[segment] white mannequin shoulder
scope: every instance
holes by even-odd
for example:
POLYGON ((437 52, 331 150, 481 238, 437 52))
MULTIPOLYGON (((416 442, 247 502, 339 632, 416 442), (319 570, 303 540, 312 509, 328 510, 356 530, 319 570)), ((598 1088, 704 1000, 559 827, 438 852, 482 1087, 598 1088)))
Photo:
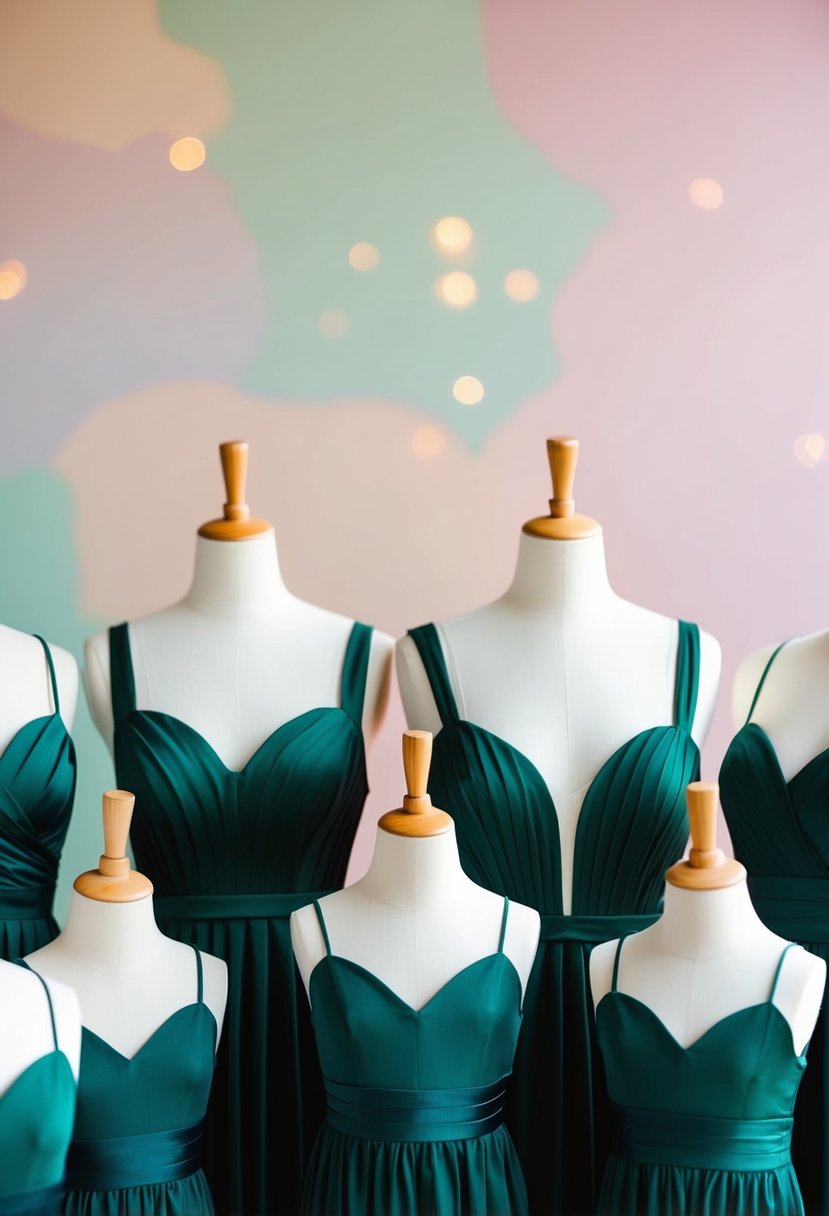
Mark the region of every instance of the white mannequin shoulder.
POLYGON ((81 1022, 78 998, 70 987, 54 979, 43 980, 24 967, 3 961, 0 966, 0 1096, 4 1093, 22 1072, 37 1060, 56 1049, 49 1008, 50 998, 54 1017, 58 1049, 66 1056, 76 1080, 79 1072, 81 1043, 81 1022), (49 1000, 44 989, 44 983, 48 990, 49 1000))
MULTIPOLYGON (((15 733, 28 721, 53 713, 55 709, 53 690, 44 647, 37 637, 5 626, 0 626, 0 661, 4 675, 5 696, 0 703, 0 748, 6 746, 15 733)), ((74 656, 60 647, 47 642, 54 667, 58 693, 60 715, 68 732, 72 728, 77 704, 79 681, 78 669, 74 656)))

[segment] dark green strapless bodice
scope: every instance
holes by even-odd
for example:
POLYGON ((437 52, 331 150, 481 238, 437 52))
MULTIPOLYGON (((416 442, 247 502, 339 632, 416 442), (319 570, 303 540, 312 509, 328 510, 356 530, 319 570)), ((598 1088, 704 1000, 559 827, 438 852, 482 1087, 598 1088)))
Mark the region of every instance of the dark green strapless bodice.
POLYGON ((21 957, 43 946, 57 934, 52 907, 60 857, 70 821, 76 781, 76 763, 74 746, 61 717, 57 683, 51 654, 44 638, 38 638, 43 647, 55 712, 29 721, 17 732, 0 757, 0 957, 11 959, 21 957))
POLYGON ((511 1068, 520 1025, 521 984, 514 965, 502 951, 508 904, 506 900, 497 952, 479 959, 455 975, 419 1009, 414 1009, 364 966, 332 953, 320 905, 316 906, 327 950, 310 977, 312 1017, 328 1098, 328 1116, 309 1165, 302 1211, 318 1216, 416 1216, 519 1216, 527 1210, 524 1184, 502 1116, 505 1082, 511 1068))
MULTIPOLYGON (((770 737, 751 717, 782 644, 772 653, 756 689, 745 725, 737 732, 725 755, 720 774, 721 800, 736 856, 747 867, 750 896, 759 915, 772 931, 797 942, 829 963, 829 747, 815 756, 787 782, 770 737)), ((812 1039, 809 1066, 797 1102, 792 1158, 801 1184, 805 1207, 810 1216, 823 1216, 829 1209, 829 1030, 824 1007, 812 1039)))
POLYGON ((51 997, 44 981, 37 977, 45 993, 54 1046, 53 1051, 35 1061, 20 1074, 0 1098, 0 1216, 59 1216, 63 1210, 63 1179, 67 1151, 70 1142, 75 1111, 76 1087, 69 1061, 59 1047, 51 997))
POLYGON ((575 844, 572 915, 563 915, 558 817, 552 795, 536 767, 510 743, 460 716, 437 629, 431 624, 411 631, 431 686, 443 727, 435 737, 429 785, 435 801, 453 815, 464 870, 478 883, 538 909, 542 919, 542 940, 524 1003, 524 1019, 506 1114, 524 1167, 532 1213, 571 1216, 592 1211, 597 1171, 605 1152, 604 1089, 599 1060, 593 1057, 592 1011, 586 962, 592 945, 647 926, 657 917, 665 869, 682 855, 688 833, 684 787, 699 776, 699 751, 691 735, 699 679, 699 634, 696 626, 678 621, 673 723, 645 730, 624 744, 604 763, 589 786, 580 811, 575 844))
POLYGON ((613 1115, 612 1153, 605 1172, 598 1210, 606 1216, 678 1216, 687 1212, 718 1216, 798 1216, 803 1208, 790 1156, 793 1107, 807 1061, 794 1052, 790 1024, 772 1001, 788 945, 782 953, 767 1001, 740 1009, 715 1023, 689 1047, 683 1047, 651 1009, 635 997, 617 989, 622 940, 616 954, 611 991, 602 998, 596 1010, 597 1039, 602 1052, 613 1115))

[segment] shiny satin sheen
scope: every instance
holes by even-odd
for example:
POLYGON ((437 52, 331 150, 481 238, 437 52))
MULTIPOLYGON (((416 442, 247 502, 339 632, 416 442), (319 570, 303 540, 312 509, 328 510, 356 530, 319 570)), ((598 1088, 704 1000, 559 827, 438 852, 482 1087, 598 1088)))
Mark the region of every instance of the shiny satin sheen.
POLYGON ((15 1195, 0 1195, 0 1216, 61 1216, 63 1209, 64 1185, 62 1181, 53 1185, 33 1191, 15 1195))
POLYGON ((386 1141, 428 1142, 470 1139, 491 1132, 503 1122, 503 1101, 506 1081, 505 1077, 489 1085, 445 1090, 412 1090, 374 1089, 338 1083, 326 1078, 325 1083, 328 1106, 327 1122, 334 1128, 354 1137, 386 1141))
POLYGON ((152 1185, 180 1180, 196 1172, 201 1166, 202 1133, 203 1125, 200 1121, 192 1127, 90 1141, 73 1140, 67 1161, 67 1187, 78 1190, 111 1190, 152 1185))
POLYGON ((630 1108, 611 1104, 613 1123, 612 1151, 630 1161, 709 1170, 744 1171, 772 1170, 790 1163, 790 1144, 793 1121, 791 1117, 745 1120, 687 1115, 630 1108))

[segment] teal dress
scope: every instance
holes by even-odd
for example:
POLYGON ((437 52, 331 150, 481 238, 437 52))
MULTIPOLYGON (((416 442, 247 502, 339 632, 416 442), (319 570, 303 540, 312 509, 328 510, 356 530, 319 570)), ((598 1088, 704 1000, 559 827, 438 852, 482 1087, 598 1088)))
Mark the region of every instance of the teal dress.
MULTIPOLYGON (((756 689, 746 723, 730 743, 719 774, 721 799, 736 857, 747 866, 750 897, 759 916, 774 933, 797 942, 829 963, 829 747, 820 753, 787 783, 769 735, 750 719, 772 665, 782 646, 775 649, 756 689)), ((829 1212, 829 1024, 825 1013, 826 999, 809 1050, 810 1064, 797 1101, 792 1151, 807 1213, 816 1216, 829 1212)))
POLYGON ((598 1216, 802 1216, 803 1206, 790 1155, 793 1105, 807 1061, 794 1053, 790 1025, 773 1001, 787 946, 781 955, 767 1001, 738 1010, 718 1021, 688 1048, 681 1046, 651 1009, 636 998, 617 989, 622 940, 618 943, 611 991, 602 998, 596 1010, 597 1037, 603 1055, 613 1115, 613 1142, 599 1197, 598 1216))
POLYGON ((696 706, 699 669, 699 634, 695 625, 678 622, 674 723, 644 730, 619 748, 603 765, 588 788, 579 817, 574 858, 572 914, 563 915, 558 815, 548 788, 534 764, 508 742, 459 715, 438 632, 432 624, 411 631, 429 680, 443 726, 435 738, 429 785, 434 801, 448 810, 454 819, 463 867, 472 880, 537 909, 541 915, 541 942, 525 997, 523 1023, 505 1115, 523 1165, 532 1216, 572 1216, 593 1211, 598 1176, 607 1150, 606 1104, 600 1059, 594 1052, 593 1016, 587 962, 592 945, 650 925, 659 914, 665 869, 682 855, 688 835, 685 787, 699 775, 699 752, 690 734, 696 706))
POLYGON ((160 711, 137 709, 127 624, 109 631, 115 762, 118 783, 137 795, 131 835, 137 867, 154 882, 156 917, 163 932, 224 959, 228 966, 228 1006, 205 1133, 205 1164, 218 1212, 241 1216, 269 1216, 296 1213, 307 1154, 324 1115, 324 1098, 306 997, 292 956, 289 914, 316 896, 343 886, 350 851, 368 790, 361 723, 372 630, 355 622, 345 650, 340 686, 340 706, 319 707, 285 723, 262 743, 241 771, 228 770, 207 741, 186 723, 160 711))
POLYGON ((51 913, 60 857, 71 817, 76 779, 75 747, 60 716, 58 690, 51 653, 45 640, 41 639, 52 690, 54 713, 28 721, 13 738, 0 757, 0 957, 13 961, 51 942, 59 930, 51 913))
POLYGON ((197 999, 165 1019, 133 1057, 126 1057, 84 1025, 76 1118, 68 1159, 65 1216, 212 1216, 214 1210, 201 1163, 202 1125, 211 1088, 216 1042, 216 1021, 203 999, 201 956, 195 950, 197 999))
POLYGON ((509 906, 505 899, 498 951, 479 959, 452 977, 422 1008, 415 1010, 369 970, 332 952, 320 904, 314 901, 327 950, 309 979, 313 1022, 328 1099, 328 1115, 314 1148, 308 1170, 301 1211, 308 1216, 526 1216, 526 1190, 515 1151, 503 1121, 503 1097, 520 1025, 521 983, 515 967, 502 950, 509 906))
POLYGON ((59 1047, 51 996, 45 982, 38 976, 46 996, 55 1050, 36 1060, 23 1071, 0 1098, 0 1216, 63 1216, 64 1166, 71 1137, 75 1110, 76 1085, 69 1061, 59 1047))

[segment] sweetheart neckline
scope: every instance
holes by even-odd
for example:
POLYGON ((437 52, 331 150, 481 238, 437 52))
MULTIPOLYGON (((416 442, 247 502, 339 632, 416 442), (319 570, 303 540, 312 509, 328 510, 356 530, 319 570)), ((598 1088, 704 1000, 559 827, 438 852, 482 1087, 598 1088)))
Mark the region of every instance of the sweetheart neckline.
MULTIPOLYGON (((323 963, 327 960, 340 962, 367 977, 393 998, 399 1004, 417 1018, 426 1010, 459 978, 482 963, 489 962, 494 959, 501 958, 505 960, 518 985, 519 993, 519 1016, 521 1016, 521 1003, 522 987, 521 978, 513 961, 503 950, 482 956, 468 964, 448 979, 424 1004, 417 1008, 411 1005, 377 975, 361 964, 344 956, 326 953, 315 965, 310 974, 308 984, 309 994, 315 976, 323 963)), ((314 1004, 312 1000, 311 1006, 313 1018, 314 1004)))
POLYGON ((754 730, 760 737, 766 749, 772 757, 776 771, 782 783, 791 794, 791 786, 817 762, 829 755, 829 746, 823 749, 808 760, 788 781, 782 768, 776 748, 771 738, 767 732, 758 722, 748 721, 734 735, 723 759, 723 766, 725 765, 731 747, 738 738, 750 729, 754 730))
POLYGON ((808 1043, 800 1055, 796 1052, 792 1027, 788 1020, 776 1004, 771 1000, 751 1004, 735 1010, 716 1021, 687 1047, 681 1044, 663 1020, 650 1006, 632 994, 622 991, 612 989, 603 995, 596 1007, 596 1018, 603 1004, 611 997, 622 998, 645 1010, 653 1021, 671 1042, 684 1054, 690 1054, 713 1032, 736 1017, 761 1009, 771 1009, 782 1022, 788 1033, 793 1059, 805 1066, 808 1043))
MULTIPOLYGON (((135 716, 153 719, 162 719, 173 723, 198 738, 210 754, 227 774, 238 777, 244 775, 247 770, 274 739, 284 730, 301 722, 305 718, 322 714, 335 713, 343 715, 353 731, 357 732, 364 745, 362 731, 347 710, 340 706, 319 706, 305 711, 301 714, 287 720, 274 729, 251 754, 243 766, 237 769, 229 767, 206 737, 184 720, 164 711, 133 709, 116 724, 115 733, 135 716)), ((365 745, 362 752, 365 758, 365 745)))
POLYGON ((64 1051, 59 1048, 55 1048, 50 1052, 46 1053, 33 1061, 23 1069, 0 1096, 0 1107, 15 1088, 26 1076, 45 1061, 50 1061, 56 1057, 59 1057, 63 1059, 73 1079, 73 1085, 75 1080, 69 1060, 64 1051))
POLYGON ((53 713, 41 715, 26 722, 17 730, 0 753, 0 765, 1 765, 16 742, 25 731, 34 726, 44 723, 51 724, 55 719, 59 719, 64 736, 72 743, 72 738, 61 716, 57 711, 53 713))
POLYGON ((171 1022, 182 1013, 195 1009, 203 1008, 213 1022, 214 1030, 214 1043, 218 1030, 218 1024, 212 1010, 204 1001, 196 1001, 180 1007, 161 1022, 132 1056, 128 1056, 116 1048, 108 1041, 89 1027, 82 1025, 82 1035, 89 1035, 122 1060, 128 1063, 134 1062, 142 1053, 171 1022))

